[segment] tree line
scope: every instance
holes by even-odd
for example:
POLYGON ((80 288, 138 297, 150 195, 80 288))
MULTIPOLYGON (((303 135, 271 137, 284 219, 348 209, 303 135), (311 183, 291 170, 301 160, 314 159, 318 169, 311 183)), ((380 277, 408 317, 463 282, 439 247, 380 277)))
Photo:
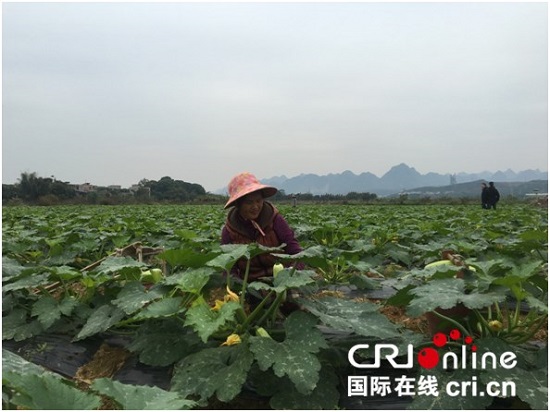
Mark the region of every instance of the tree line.
POLYGON ((133 190, 114 187, 95 187, 88 191, 79 190, 79 186, 50 177, 43 177, 37 176, 36 172, 29 173, 24 172, 15 184, 2 184, 2 204, 53 205, 58 204, 104 204, 164 202, 169 203, 174 203, 194 201, 201 197, 203 201, 209 198, 205 190, 201 185, 174 179, 168 176, 162 177, 159 181, 143 179, 133 190))
MULTIPOLYGON (((16 184, 2 184, 2 205, 18 205, 22 204, 47 206, 61 204, 120 204, 175 203, 224 204, 227 200, 227 195, 208 194, 200 184, 186 182, 166 176, 157 181, 153 180, 143 179, 131 190, 114 187, 96 187, 91 191, 87 192, 79 191, 76 185, 50 177, 40 177, 34 173, 22 173, 16 184)), ((466 196, 453 198, 448 197, 436 198, 431 198, 427 196, 411 196, 404 194, 397 197, 385 197, 379 198, 376 194, 367 192, 351 192, 345 195, 335 194, 314 195, 309 193, 286 194, 284 190, 280 190, 269 200, 289 204, 326 203, 343 204, 396 204, 400 205, 415 204, 477 204, 477 197, 466 196)), ((505 203, 515 203, 521 200, 507 195, 505 203)))
MULTIPOLYGON (((143 179, 132 189, 123 189, 115 187, 95 187, 89 191, 78 190, 80 186, 51 177, 40 177, 34 172, 30 173, 24 172, 15 184, 2 184, 2 199, 3 205, 16 205, 21 204, 49 206, 59 204, 129 204, 152 203, 199 203, 224 204, 227 200, 227 195, 217 195, 209 193, 199 184, 186 182, 166 176, 157 181, 153 180, 143 179)), ((345 195, 314 195, 307 193, 293 194, 287 195, 284 190, 280 190, 272 199, 272 201, 293 203, 300 202, 338 202, 355 201, 368 202, 377 200, 377 194, 352 192, 345 195)))

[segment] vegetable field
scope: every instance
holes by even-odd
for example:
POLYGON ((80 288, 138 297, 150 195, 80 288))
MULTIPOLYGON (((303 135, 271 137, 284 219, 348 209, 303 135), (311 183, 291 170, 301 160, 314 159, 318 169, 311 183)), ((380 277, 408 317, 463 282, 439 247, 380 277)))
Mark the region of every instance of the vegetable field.
MULTIPOLYGON (((434 409, 532 408, 548 409, 547 377, 548 247, 547 210, 524 205, 510 206, 494 211, 471 206, 437 206, 279 205, 280 211, 293 228, 304 251, 294 257, 256 245, 219 245, 225 213, 221 206, 140 206, 115 206, 4 207, 2 231, 3 321, 3 409, 209 409, 258 408, 250 399, 272 409, 318 409, 367 408, 362 401, 376 402, 389 394, 351 393, 350 377, 367 377, 366 370, 352 366, 347 354, 354 345, 392 344, 402 360, 412 346, 415 364, 397 372, 415 384, 429 377, 438 382, 438 396, 410 389, 403 397, 403 408, 434 409), (71 375, 42 368, 36 358, 52 349, 47 338, 62 337, 74 347, 100 341, 101 347, 71 375), (238 282, 228 274, 239 259, 248 260, 260 253, 273 253, 284 266, 273 279, 238 282), (165 370, 169 384, 165 387, 117 379, 117 372, 130 359, 141 366, 165 370), (514 392, 490 396, 472 390, 457 397, 450 383, 467 381, 480 387, 493 382, 513 382, 514 392), (514 358, 514 367, 480 367, 473 360, 474 352, 495 354, 495 359, 514 358), (441 360, 449 351, 463 356, 468 345, 468 361, 453 367, 427 364, 425 356, 441 360), (94 373, 89 364, 103 360, 104 374, 94 373), (428 314, 435 315, 439 329, 430 328, 428 314), (466 311, 457 315, 446 311, 459 305, 466 311), (299 270, 292 264, 298 259, 305 267, 299 270), (248 302, 251 295, 258 301, 254 306, 248 302)), ((372 363, 375 352, 364 347, 353 355, 359 365, 372 363)), ((374 373, 389 374, 392 364, 386 361, 374 373)))

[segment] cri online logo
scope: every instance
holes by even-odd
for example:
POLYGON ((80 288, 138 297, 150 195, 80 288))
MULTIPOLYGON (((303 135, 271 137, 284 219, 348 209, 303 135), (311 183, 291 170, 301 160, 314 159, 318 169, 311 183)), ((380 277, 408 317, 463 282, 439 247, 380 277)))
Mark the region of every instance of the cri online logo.
MULTIPOLYGON (((433 369, 441 362, 444 369, 478 369, 495 369, 499 367, 509 370, 517 365, 517 356, 512 352, 507 351, 498 355, 492 352, 488 351, 477 357, 477 346, 473 344, 473 339, 470 335, 464 337, 458 353, 454 351, 447 351, 440 357, 441 350, 449 343, 457 343, 463 337, 458 329, 452 329, 448 336, 443 333, 437 333, 432 337, 432 342, 438 349, 430 347, 420 349, 416 357, 419 366, 425 369, 433 369)), ((374 345, 374 363, 356 362, 355 357, 355 351, 369 348, 370 344, 359 344, 352 347, 348 353, 348 360, 352 366, 363 369, 370 368, 380 368, 383 358, 395 369, 408 369, 414 367, 414 349, 412 344, 407 344, 407 351, 405 355, 399 353, 399 347, 393 344, 378 343, 374 345)))

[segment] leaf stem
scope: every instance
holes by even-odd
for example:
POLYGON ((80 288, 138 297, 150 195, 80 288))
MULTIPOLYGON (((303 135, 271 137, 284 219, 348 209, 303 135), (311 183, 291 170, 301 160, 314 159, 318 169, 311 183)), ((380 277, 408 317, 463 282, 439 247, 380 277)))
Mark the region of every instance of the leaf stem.
POLYGON ((432 311, 434 314, 442 319, 447 321, 455 326, 462 331, 465 335, 469 335, 470 333, 464 326, 455 320, 442 314, 441 314, 434 310, 435 311, 432 311))
MULTIPOLYGON (((245 331, 249 324, 250 325, 258 316, 258 315, 267 302, 270 298, 273 293, 273 290, 270 290, 269 292, 260 303, 254 310, 244 321, 239 328, 241 332, 245 331)), ((262 320, 264 320, 265 314, 260 320, 257 324, 261 324, 262 320)))
POLYGON ((249 274, 250 269, 251 259, 248 259, 247 262, 241 291, 240 300, 241 308, 244 304, 246 291, 249 274))

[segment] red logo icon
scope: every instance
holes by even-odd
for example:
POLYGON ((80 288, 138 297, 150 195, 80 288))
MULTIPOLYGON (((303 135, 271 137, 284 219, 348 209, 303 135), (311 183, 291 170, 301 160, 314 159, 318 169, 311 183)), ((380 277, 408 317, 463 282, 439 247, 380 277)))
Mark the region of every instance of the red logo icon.
MULTIPOLYGON (((418 364, 425 369, 432 369, 438 365, 440 358, 439 352, 436 349, 427 347, 420 350, 417 357, 418 364)), ((454 341, 461 339, 462 335, 458 329, 454 329, 450 331, 449 336, 448 336, 440 332, 435 334, 432 339, 433 344, 438 348, 442 348, 448 344, 449 340, 454 341)), ((463 341, 463 343, 470 346, 471 351, 475 352, 478 348, 473 343, 473 338, 470 336, 465 336, 463 341)))

